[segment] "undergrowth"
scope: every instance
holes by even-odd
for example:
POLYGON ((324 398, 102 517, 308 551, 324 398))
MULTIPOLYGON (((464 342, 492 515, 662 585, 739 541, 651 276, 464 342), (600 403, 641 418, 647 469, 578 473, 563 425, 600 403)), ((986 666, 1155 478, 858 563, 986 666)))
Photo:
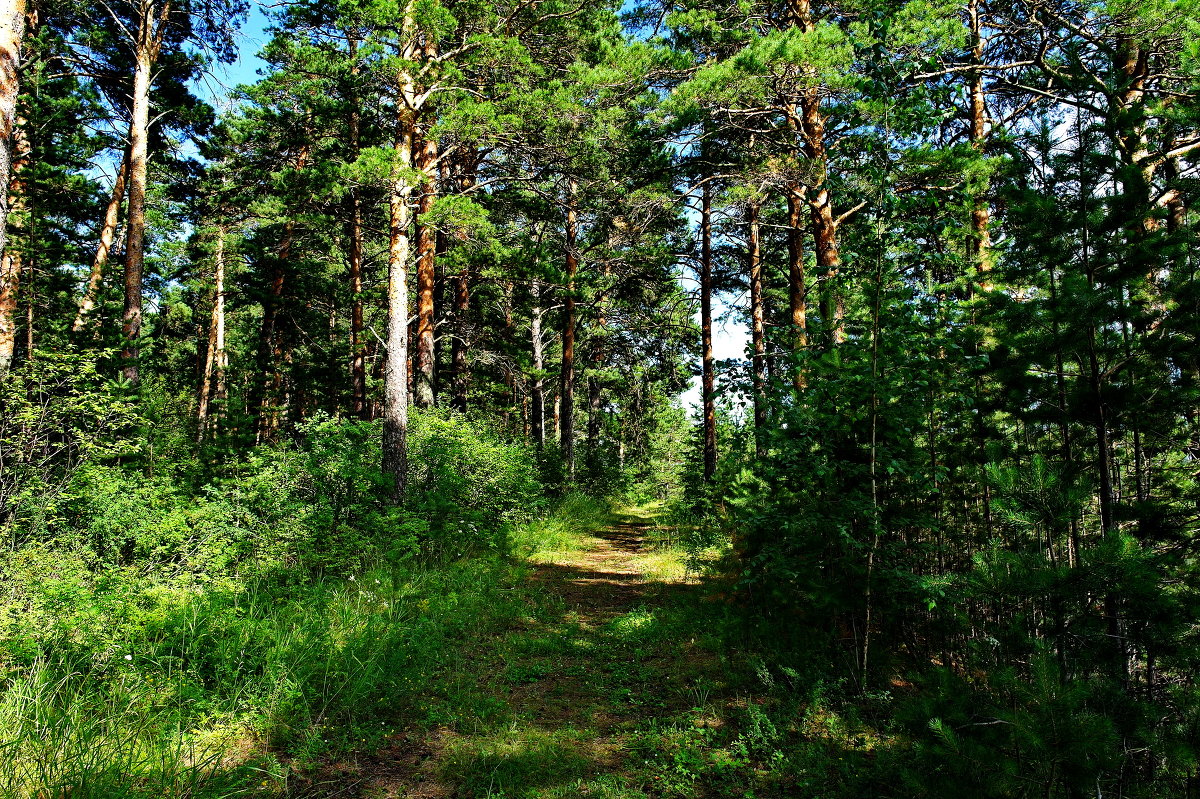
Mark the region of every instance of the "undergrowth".
POLYGON ((463 417, 428 414, 414 419, 411 493, 402 509, 380 503, 376 425, 319 418, 308 424, 299 443, 264 450, 242 463, 228 465, 205 485, 191 486, 181 472, 87 462, 54 484, 35 484, 40 499, 36 525, 17 511, 7 521, 9 546, 0 572, 0 797, 202 797, 286 793, 295 777, 343 754, 369 748, 404 726, 449 727, 502 717, 505 707, 481 690, 472 649, 528 612, 527 568, 519 554, 563 545, 606 521, 607 505, 574 493, 549 506, 532 452, 463 417))
MULTIPOLYGON (((476 688, 474 675, 462 669, 474 643, 526 612, 522 564, 496 556, 444 563, 379 560, 358 574, 317 579, 307 583, 165 580, 147 586, 143 575, 117 572, 75 587, 69 601, 93 617, 94 629, 80 618, 48 630, 28 663, 4 660, 5 691, 0 696, 0 729, 5 767, 0 770, 0 797, 220 796, 232 791, 282 788, 290 775, 343 752, 374 746, 400 724, 454 725, 462 715, 485 719, 502 711, 476 688)), ((575 496, 547 516, 513 531, 526 547, 539 547, 541 530, 582 535, 588 528, 573 512, 592 503, 575 496)))
POLYGON ((552 557, 554 553, 575 550, 583 547, 589 535, 609 522, 612 517, 612 510, 608 503, 579 491, 573 491, 566 494, 558 503, 554 513, 532 521, 513 530, 510 543, 516 553, 536 559, 546 559, 552 557))

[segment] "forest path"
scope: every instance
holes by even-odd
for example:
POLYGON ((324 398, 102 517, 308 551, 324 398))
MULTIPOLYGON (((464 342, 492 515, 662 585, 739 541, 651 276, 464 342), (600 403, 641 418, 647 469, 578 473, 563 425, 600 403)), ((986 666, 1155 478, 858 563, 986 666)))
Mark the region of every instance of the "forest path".
POLYGON ((685 574, 678 554, 652 544, 653 516, 625 513, 578 548, 534 555, 525 587, 530 598, 529 613, 504 632, 478 642, 468 668, 476 684, 447 687, 450 703, 461 710, 445 723, 395 734, 385 748, 366 754, 341 772, 327 773, 320 795, 407 799, 548 799, 583 796, 630 799, 662 794, 664 776, 640 754, 639 738, 661 722, 702 702, 719 677, 718 657, 688 634, 692 621, 682 609, 697 584, 685 574), (338 790, 326 781, 340 778, 338 790))

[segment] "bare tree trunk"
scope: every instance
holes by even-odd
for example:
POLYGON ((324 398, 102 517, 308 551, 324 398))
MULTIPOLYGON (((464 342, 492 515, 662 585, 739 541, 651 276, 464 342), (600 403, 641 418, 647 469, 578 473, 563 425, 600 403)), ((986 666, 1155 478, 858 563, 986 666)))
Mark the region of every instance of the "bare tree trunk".
POLYGON ((19 256, 12 247, 8 245, 0 258, 0 379, 4 378, 11 369, 16 348, 17 328, 17 312, 21 273, 21 264, 19 256))
MULTIPOLYGON (((17 333, 17 314, 23 265, 21 249, 14 245, 13 237, 7 234, 23 226, 28 216, 26 205, 27 192, 23 176, 29 164, 30 150, 27 134, 27 120, 18 119, 10 141, 6 142, 6 157, 16 156, 12 162, 10 179, 1 193, 5 198, 5 246, 0 257, 0 379, 4 378, 11 369, 15 354, 17 333)), ((32 320, 26 319, 27 338, 32 339, 32 320)), ((26 292, 32 294, 32 285, 26 284, 26 292)), ((27 354, 32 355, 32 348, 27 341, 27 354)))
POLYGON ((569 482, 573 482, 575 477, 574 446, 574 406, 576 314, 576 277, 578 268, 576 192, 578 187, 575 180, 571 179, 568 186, 565 228, 565 255, 566 277, 562 337, 562 354, 560 374, 560 397, 559 428, 560 444, 569 482))
MULTIPOLYGON (((398 504, 403 500, 407 486, 407 431, 408 415, 407 342, 408 326, 407 263, 409 256, 409 198, 411 190, 404 175, 394 180, 390 202, 390 216, 388 288, 387 359, 384 373, 383 444, 383 469, 393 480, 392 500, 398 504)), ((399 121, 395 150, 398 164, 412 163, 412 121, 402 111, 399 121)))
MULTIPOLYGON (((392 480, 391 500, 398 505, 403 501, 407 490, 408 454, 407 449, 408 403, 408 312, 407 271, 410 254, 409 229, 411 214, 409 203, 412 191, 409 174, 413 164, 416 121, 416 88, 411 74, 402 69, 398 76, 398 87, 396 129, 393 149, 395 169, 390 192, 387 309, 387 358, 384 372, 383 401, 382 469, 392 480)), ((411 36, 414 27, 412 2, 405 7, 402 35, 411 36)), ((399 54, 408 61, 416 55, 414 46, 405 45, 399 54)))
MULTIPOLYGON (((833 200, 828 187, 829 156, 826 146, 826 117, 821 107, 821 89, 809 88, 799 93, 799 120, 791 113, 790 125, 799 133, 803 143, 804 155, 810 163, 814 177, 809 180, 808 191, 809 215, 817 267, 817 286, 821 308, 821 318, 830 346, 838 346, 846 337, 844 319, 846 315, 845 299, 836 283, 841 266, 841 257, 838 251, 838 217, 834 216, 833 200)), ((810 0, 788 0, 788 10, 793 25, 806 32, 817 30, 810 0)))
POLYGON ((149 156, 148 146, 151 85, 170 3, 164 3, 157 15, 150 0, 142 0, 140 20, 135 47, 135 71, 129 133, 128 222, 125 253, 123 331, 125 346, 122 354, 125 378, 135 385, 138 381, 138 341, 141 335, 145 236, 145 211, 149 156))
POLYGON ((16 105, 19 94, 19 73, 27 13, 27 0, 5 0, 0 6, 0 251, 5 251, 7 244, 7 218, 9 213, 8 190, 13 158, 12 146, 16 124, 16 105))
POLYGON ((830 345, 837 346, 845 341, 844 317, 845 313, 844 298, 836 283, 841 264, 837 241, 837 226, 832 214, 831 198, 828 189, 822 186, 815 193, 815 197, 811 204, 811 215, 816 247, 816 259, 818 270, 818 278, 821 288, 820 297, 821 313, 830 345))
MULTIPOLYGON (((807 292, 803 243, 804 229, 803 220, 804 200, 803 187, 790 185, 787 190, 788 221, 787 242, 789 265, 789 302, 793 332, 793 351, 798 358, 808 347, 807 325, 807 292)), ((806 375, 802 365, 798 363, 793 373, 793 387, 800 392, 806 385, 806 375)))
POLYGON ((99 241, 93 260, 85 290, 79 302, 76 316, 72 326, 72 332, 78 334, 84 330, 87 317, 94 308, 97 296, 102 283, 104 270, 107 265, 116 233, 121 206, 126 192, 126 181, 128 173, 129 155, 127 150, 121 160, 100 232, 99 241))
POLYGON ((211 426, 210 403, 212 399, 223 400, 225 385, 224 373, 227 362, 225 347, 225 250, 226 230, 222 225, 218 228, 214 262, 214 298, 209 330, 208 344, 198 406, 198 441, 202 442, 209 435, 211 426))
POLYGON ((560 410, 561 404, 561 391, 556 388, 552 398, 551 409, 551 419, 554 440, 561 440, 561 434, 560 410))
POLYGON ((747 238, 747 269, 750 288, 750 314, 751 318, 753 399, 755 451, 758 458, 766 458, 767 451, 765 441, 766 423, 766 355, 763 277, 760 237, 759 206, 753 202, 746 206, 747 238))
POLYGON ((534 277, 530 289, 532 305, 530 328, 533 374, 530 386, 530 422, 532 438, 539 451, 544 447, 545 437, 544 348, 542 329, 543 309, 541 305, 541 282, 534 277))
MULTIPOLYGON (((980 14, 980 0, 970 0, 968 7, 971 34, 973 70, 969 73, 970 115, 970 141, 973 148, 981 154, 985 150, 987 135, 987 110, 983 79, 984 44, 980 14)), ((976 271, 975 284, 985 291, 991 290, 989 274, 992 268, 992 260, 990 230, 990 209, 981 187, 977 187, 977 193, 971 197, 971 232, 969 244, 972 265, 976 271)))
MULTIPOLYGON (((832 199, 828 186, 828 155, 825 139, 825 116, 821 106, 821 90, 814 87, 803 90, 800 96, 800 118, 796 126, 801 136, 804 153, 812 167, 814 175, 808 186, 807 199, 810 209, 810 224, 813 235, 821 315, 830 346, 836 346, 844 341, 844 297, 836 284, 841 265, 837 236, 838 220, 833 211, 832 199)), ((789 11, 793 25, 806 32, 813 32, 817 28, 810 0, 789 0, 789 11)))
POLYGON ((435 404, 434 385, 435 373, 435 316, 434 297, 436 277, 435 263, 437 238, 435 228, 424 222, 437 196, 437 172, 438 144, 427 128, 417 155, 417 166, 426 176, 418 202, 416 221, 416 293, 417 305, 416 328, 416 349, 413 370, 413 401, 418 408, 430 408, 435 404))
MULTIPOLYGON (((968 13, 971 38, 971 54, 973 69, 968 75, 970 144, 981 156, 986 149, 988 116, 984 83, 984 50, 983 25, 980 15, 980 0, 968 0, 968 13)), ((973 294, 976 288, 988 293, 992 289, 991 278, 993 259, 990 232, 990 208, 985 192, 986 186, 975 186, 970 199, 970 234, 968 238, 968 258, 975 275, 968 278, 968 293, 973 294)), ((977 451, 981 468, 988 463, 985 412, 979 407, 973 417, 977 451)), ((991 535, 991 485, 984 480, 982 495, 984 529, 991 535)), ((981 404, 984 399, 984 377, 976 374, 974 402, 981 404)), ((1073 549, 1077 557, 1078 531, 1077 520, 1072 520, 1073 549)), ((976 355, 981 353, 977 343, 973 348, 976 355)), ((973 323, 977 322, 973 308, 971 314, 973 323)))
POLYGON ((717 460, 717 447, 715 405, 715 367, 713 345, 713 321, 712 304, 713 282, 712 226, 711 217, 711 187, 706 183, 702 190, 700 226, 701 238, 700 288, 702 353, 703 465, 703 480, 710 483, 714 480, 717 460))

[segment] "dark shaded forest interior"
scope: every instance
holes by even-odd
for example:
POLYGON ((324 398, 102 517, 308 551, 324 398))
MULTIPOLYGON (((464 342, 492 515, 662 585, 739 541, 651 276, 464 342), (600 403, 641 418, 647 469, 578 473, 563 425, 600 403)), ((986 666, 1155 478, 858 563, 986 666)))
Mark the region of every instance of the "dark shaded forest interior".
POLYGON ((1200 797, 1200 289, 1196 206, 1200 191, 1200 3, 1196 0, 493 0, 104 0, 0 0, 0 311, 0 798, 229 797, 975 798, 1126 799, 1200 797))

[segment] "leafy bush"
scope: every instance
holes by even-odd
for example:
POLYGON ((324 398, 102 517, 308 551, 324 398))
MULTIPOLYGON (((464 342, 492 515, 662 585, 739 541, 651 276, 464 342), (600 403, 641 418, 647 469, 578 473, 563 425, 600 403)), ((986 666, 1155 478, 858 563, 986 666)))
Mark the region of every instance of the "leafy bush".
POLYGON ((414 414, 409 439, 409 494, 405 510, 429 525, 422 535, 425 552, 435 557, 456 557, 473 552, 505 550, 510 525, 532 519, 545 509, 544 493, 531 447, 503 440, 496 431, 481 421, 434 411, 414 414))
POLYGON ((133 438, 141 421, 134 404, 122 393, 113 391, 97 371, 96 360, 69 352, 41 353, 6 376, 0 384, 0 528, 9 534, 12 544, 19 543, 17 532, 27 535, 43 533, 48 518, 56 514, 55 503, 76 470, 84 463, 106 461, 138 450, 133 438))
POLYGON ((92 568, 132 566, 169 573, 267 575, 293 580, 316 574, 354 574, 384 555, 395 561, 422 551, 435 559, 482 551, 504 551, 509 526, 539 514, 545 508, 536 466, 529 448, 504 442, 488 427, 465 419, 432 413, 418 415, 413 426, 409 499, 401 509, 386 502, 388 478, 381 472, 378 424, 318 416, 301 426, 299 442, 258 449, 227 468, 226 475, 194 495, 172 475, 150 476, 140 469, 94 463, 75 467, 60 494, 56 513, 47 523, 47 539, 76 548, 92 568))
MULTIPOLYGON (((397 509, 388 500, 388 479, 381 471, 379 424, 317 416, 299 427, 296 441, 258 448, 237 459, 202 468, 179 451, 189 438, 182 424, 157 437, 160 459, 131 442, 147 423, 132 401, 103 399, 94 367, 65 358, 5 386, 1 474, 12 540, 0 568, 0 728, 7 766, 0 770, 0 795, 126 796, 191 794, 223 768, 213 754, 229 749, 228 737, 251 735, 311 758, 348 743, 333 740, 330 729, 379 731, 380 719, 422 711, 414 697, 429 694, 445 654, 521 608, 511 589, 518 571, 502 557, 448 563, 460 554, 505 554, 510 533, 527 527, 546 507, 533 453, 478 421, 435 413, 413 414, 409 500, 397 509), (205 469, 216 469, 216 477, 197 487, 205 469), (27 456, 41 445, 50 459, 27 456), (31 497, 39 512, 26 512, 31 497)), ((580 496, 568 499, 554 529, 594 518, 594 503, 580 496)), ((149 398, 152 413, 169 416, 181 404, 170 397, 149 398)))

